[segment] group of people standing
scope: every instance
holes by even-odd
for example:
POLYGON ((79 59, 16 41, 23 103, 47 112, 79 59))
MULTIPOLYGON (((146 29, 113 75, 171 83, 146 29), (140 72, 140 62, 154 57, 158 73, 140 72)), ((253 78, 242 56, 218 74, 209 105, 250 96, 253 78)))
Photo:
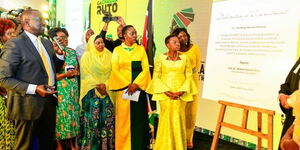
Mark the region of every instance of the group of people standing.
MULTIPOLYGON (((21 22, 24 32, 6 43, 1 50, 0 55, 1 116, 1 121, 6 120, 5 124, 10 124, 10 128, 5 127, 1 133, 11 133, 11 142, 5 134, 6 144, 11 149, 26 150, 32 148, 35 143, 42 150, 63 149, 63 143, 68 143, 71 149, 95 149, 144 150, 149 149, 150 139, 147 105, 147 93, 153 95, 152 100, 159 102, 160 110, 158 128, 154 150, 183 150, 193 147, 193 135, 197 110, 199 81, 198 74, 200 67, 200 52, 198 46, 191 43, 190 36, 185 28, 175 29, 170 35, 165 38, 165 44, 169 51, 157 57, 154 66, 153 78, 151 79, 147 55, 145 49, 137 43, 137 33, 133 25, 126 25, 122 18, 118 18, 118 37, 116 41, 107 40, 105 36, 107 28, 109 22, 106 22, 102 32, 96 36, 92 30, 87 30, 83 39, 84 43, 75 50, 68 47, 68 34, 67 30, 60 28, 51 29, 48 34, 52 42, 40 37, 44 30, 45 23, 39 11, 32 9, 23 12, 21 22), (125 94, 132 95, 139 92, 137 99, 133 100, 124 98, 125 94), (53 140, 56 139, 56 148, 53 140), (9 128, 12 132, 6 132, 9 128)), ((6 28, 13 30, 16 26, 12 25, 6 28)))
MULTIPOLYGON (((66 143, 72 149, 144 150, 149 149, 150 139, 147 105, 147 94, 152 94, 152 100, 158 102, 160 107, 158 128, 154 150, 183 150, 193 148, 193 136, 195 125, 198 101, 200 58, 199 47, 191 42, 190 36, 185 28, 176 28, 164 39, 168 51, 156 57, 152 79, 150 73, 147 55, 144 48, 137 43, 137 33, 133 25, 126 25, 121 16, 117 21, 120 25, 117 30, 118 39, 114 41, 105 38, 109 22, 106 22, 100 34, 95 36, 93 29, 87 30, 84 35, 83 44, 74 49, 68 47, 68 33, 66 29, 58 28, 51 29, 48 34, 52 42, 40 37, 44 33, 45 23, 39 10, 30 9, 24 11, 21 17, 21 25, 24 32, 17 36, 15 32, 16 24, 8 19, 0 19, 0 149, 9 150, 13 149, 22 150, 34 149, 34 145, 43 150, 63 149, 66 143), (139 91, 138 99, 134 100, 124 98, 124 93, 130 95, 134 94, 139 91)), ((282 110, 287 116, 284 124, 281 145, 282 150, 288 147, 299 147, 292 138, 295 124, 293 115, 292 104, 289 99, 293 100, 293 94, 299 87, 299 67, 300 61, 299 59, 290 72, 284 84, 281 85, 279 99, 282 110)))

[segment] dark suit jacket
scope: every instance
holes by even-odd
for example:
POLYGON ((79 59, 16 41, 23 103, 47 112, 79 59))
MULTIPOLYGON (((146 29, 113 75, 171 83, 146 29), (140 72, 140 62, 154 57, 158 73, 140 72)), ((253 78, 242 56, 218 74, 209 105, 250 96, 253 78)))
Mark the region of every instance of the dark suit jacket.
POLYGON ((122 41, 120 39, 116 39, 115 41, 108 40, 105 38, 106 36, 107 31, 104 31, 102 29, 100 34, 103 38, 105 45, 105 46, 109 51, 113 52, 114 48, 122 44, 122 41))
MULTIPOLYGON (((295 69, 297 68, 300 63, 300 59, 298 59, 298 60, 292 68, 289 73, 286 79, 284 84, 282 84, 280 89, 279 93, 282 93, 287 95, 291 95, 294 91, 298 90, 299 81, 300 77, 300 69, 296 72, 298 73, 294 73, 295 69)), ((289 111, 283 108, 282 109, 284 113, 288 113, 286 112, 289 111)), ((290 108, 289 110, 291 110, 290 108)))
MULTIPOLYGON (((298 59, 298 60, 290 71, 286 79, 284 84, 282 84, 280 89, 279 93, 282 93, 287 95, 291 95, 294 91, 298 90, 300 75, 300 68, 295 74, 294 72, 296 68, 297 68, 300 63, 300 59, 298 59)), ((286 117, 282 131, 282 133, 281 137, 284 135, 287 130, 292 124, 294 122, 294 118, 292 109, 286 109, 280 105, 281 110, 285 113, 286 117)))
MULTIPOLYGON (((7 42, 4 46, 0 54, 0 85, 8 90, 7 109, 7 114, 9 119, 18 120, 35 120, 39 118, 44 108, 45 102, 50 98, 43 98, 37 94, 33 95, 26 94, 26 91, 30 83, 38 85, 43 84, 47 84, 48 80, 48 76, 45 69, 41 58, 38 52, 33 44, 24 31, 21 35, 14 39, 7 42)), ((64 61, 59 60, 56 56, 53 47, 52 43, 48 40, 42 38, 42 43, 47 51, 50 58, 54 73, 56 72, 55 65, 58 69, 62 66, 64 61)))

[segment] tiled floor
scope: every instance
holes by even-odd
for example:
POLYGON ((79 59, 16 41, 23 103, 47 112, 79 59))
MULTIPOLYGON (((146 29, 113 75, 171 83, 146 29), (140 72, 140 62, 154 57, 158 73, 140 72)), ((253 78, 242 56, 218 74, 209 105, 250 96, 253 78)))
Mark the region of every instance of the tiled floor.
MULTIPOLYGON (((211 145, 213 137, 211 136, 202 134, 198 132, 195 132, 194 137, 194 146, 193 150, 210 150, 211 145)), ((217 150, 249 150, 248 148, 237 145, 223 140, 219 140, 217 150)))

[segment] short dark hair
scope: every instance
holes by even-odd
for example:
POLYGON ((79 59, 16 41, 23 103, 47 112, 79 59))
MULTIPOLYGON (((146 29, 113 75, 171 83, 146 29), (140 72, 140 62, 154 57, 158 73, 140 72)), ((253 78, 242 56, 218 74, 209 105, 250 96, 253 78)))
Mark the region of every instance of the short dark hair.
POLYGON ((127 30, 132 27, 133 28, 135 28, 131 25, 127 25, 123 27, 122 30, 122 35, 124 38, 124 34, 125 35, 127 30))
POLYGON ((168 35, 165 39, 165 45, 167 45, 172 37, 177 37, 177 35, 173 34, 168 35))
POLYGON ((56 35, 57 37, 57 33, 60 32, 64 32, 62 33, 66 34, 67 37, 69 37, 68 31, 64 28, 56 27, 51 29, 48 31, 48 35, 52 40, 56 35))
POLYGON ((170 33, 172 34, 176 34, 174 35, 178 36, 180 32, 185 32, 188 38, 187 45, 189 47, 191 43, 190 40, 190 34, 188 33, 186 28, 176 28, 170 33))

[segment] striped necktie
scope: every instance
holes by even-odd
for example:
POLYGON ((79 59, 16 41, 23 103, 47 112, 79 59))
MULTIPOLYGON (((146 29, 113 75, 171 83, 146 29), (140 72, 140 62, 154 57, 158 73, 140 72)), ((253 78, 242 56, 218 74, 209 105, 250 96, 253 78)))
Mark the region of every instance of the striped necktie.
POLYGON ((37 39, 38 43, 39 53, 41 57, 45 68, 48 76, 48 85, 52 85, 50 86, 54 85, 54 83, 53 79, 51 75, 51 71, 49 62, 47 60, 45 52, 44 52, 42 44, 41 39, 39 36, 37 39))

